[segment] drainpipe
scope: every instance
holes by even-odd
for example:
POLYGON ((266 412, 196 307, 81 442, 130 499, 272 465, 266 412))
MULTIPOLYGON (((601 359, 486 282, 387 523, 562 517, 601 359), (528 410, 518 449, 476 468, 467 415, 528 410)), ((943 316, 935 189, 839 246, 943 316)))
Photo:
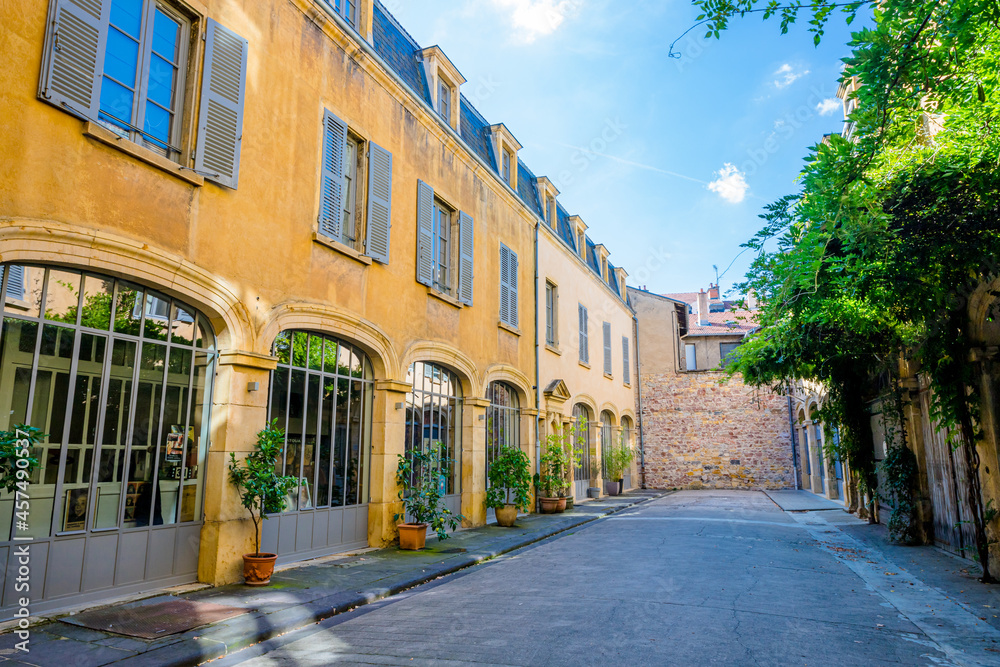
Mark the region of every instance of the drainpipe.
POLYGON ((644 439, 644 429, 641 385, 639 335, 637 314, 633 314, 633 337, 635 341, 635 377, 637 396, 637 418, 639 433, 640 465, 641 475, 642 480, 641 485, 641 489, 646 489, 644 439))
POLYGON ((536 443, 535 454, 536 473, 540 473, 540 435, 539 420, 541 403, 540 398, 541 391, 540 384, 540 372, 539 368, 540 354, 538 293, 539 285, 539 224, 536 220, 534 231, 534 292, 535 296, 534 305, 535 341, 535 403, 536 415, 534 419, 535 439, 536 443))
POLYGON ((796 490, 800 489, 799 476, 798 456, 796 444, 796 427, 794 419, 793 400, 790 392, 787 398, 788 404, 788 409, 793 466, 794 484, 796 490))

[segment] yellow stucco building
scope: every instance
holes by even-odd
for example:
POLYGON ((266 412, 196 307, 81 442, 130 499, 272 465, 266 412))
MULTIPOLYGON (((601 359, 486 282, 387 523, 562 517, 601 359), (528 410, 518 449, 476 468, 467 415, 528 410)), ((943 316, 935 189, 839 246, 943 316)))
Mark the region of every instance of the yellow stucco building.
MULTIPOLYGON (((537 441, 577 403, 588 405, 595 426, 607 412, 614 428, 635 429, 635 399, 630 384, 631 315, 622 273, 609 266, 605 249, 585 240, 583 255, 556 234, 544 207, 558 194, 517 159, 520 146, 504 124, 489 124, 461 93, 465 78, 439 47, 421 48, 378 1, 53 0, 0 7, 0 43, 11 64, 1 76, 0 264, 3 268, 3 327, 0 333, 0 431, 28 422, 46 432, 32 484, 30 522, 14 520, 14 496, 0 493, 0 562, 12 562, 15 541, 31 539, 33 612, 194 580, 217 584, 239 580, 242 554, 252 551, 251 525, 227 476, 227 459, 252 449, 257 431, 272 419, 288 432, 282 471, 302 481, 286 512, 264 523, 263 546, 288 562, 395 540, 397 455, 437 440, 456 461, 445 500, 472 527, 488 521, 483 504, 489 458, 501 442, 522 447, 535 461, 537 441), (554 352, 545 348, 545 281, 560 284, 561 336, 554 352), (579 303, 591 309, 591 368, 580 363, 572 332, 579 303), (601 327, 611 323, 613 368, 606 378, 600 357, 601 327), (559 392, 543 392, 556 379, 572 390, 559 406, 559 392)), ((0 612, 17 603, 8 577, 0 612)))

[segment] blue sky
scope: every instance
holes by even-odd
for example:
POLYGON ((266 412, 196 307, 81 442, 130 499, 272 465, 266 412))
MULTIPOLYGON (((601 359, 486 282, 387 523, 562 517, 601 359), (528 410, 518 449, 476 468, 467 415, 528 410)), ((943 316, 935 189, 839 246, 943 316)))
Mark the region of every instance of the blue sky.
POLYGON ((836 15, 818 48, 803 27, 781 37, 776 20, 764 22, 757 16, 735 21, 721 40, 706 40, 697 28, 675 46, 683 58, 668 58, 669 44, 692 25, 699 11, 686 0, 444 0, 382 0, 421 46, 439 45, 469 81, 462 89, 490 123, 504 122, 522 144, 521 157, 537 175, 547 175, 561 191, 560 202, 589 225, 590 237, 609 248, 612 262, 630 272, 629 284, 662 293, 694 291, 706 285, 733 263, 721 281, 724 290, 741 278, 750 261, 749 252, 738 258, 739 246, 760 228, 761 206, 797 189, 795 180, 810 146, 842 126, 842 110, 835 96, 842 58, 848 55, 849 30, 836 15))

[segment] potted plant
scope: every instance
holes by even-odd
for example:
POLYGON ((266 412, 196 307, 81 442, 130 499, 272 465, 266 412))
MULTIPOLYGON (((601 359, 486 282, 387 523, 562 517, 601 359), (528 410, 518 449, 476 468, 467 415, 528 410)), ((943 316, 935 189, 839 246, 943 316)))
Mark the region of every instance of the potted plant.
POLYGON ((505 527, 513 526, 517 517, 518 509, 527 510, 530 505, 530 488, 531 482, 530 461, 527 455, 518 448, 504 446, 490 465, 488 472, 488 486, 485 503, 486 507, 495 510, 498 525, 505 527))
POLYGON ((442 500, 453 462, 447 455, 442 453, 443 447, 439 441, 422 450, 414 450, 405 455, 399 455, 396 478, 399 488, 398 497, 403 502, 404 512, 395 514, 394 518, 398 523, 400 548, 404 550, 419 550, 424 548, 428 526, 434 530, 441 541, 448 538, 448 529, 455 530, 464 516, 453 513, 443 505, 442 500), (409 516, 413 521, 406 521, 409 516))
POLYGON ((618 445, 611 448, 608 454, 608 458, 605 464, 608 478, 605 482, 605 491, 610 496, 616 496, 620 494, 622 490, 622 483, 624 472, 631 464, 634 458, 634 453, 631 447, 625 443, 623 438, 620 435, 618 445))
POLYGON ((229 468, 231 482, 238 488, 242 504, 249 512, 254 525, 255 553, 243 555, 245 584, 252 586, 266 586, 270 581, 277 555, 261 552, 260 543, 261 522, 267 519, 269 514, 283 512, 286 507, 286 496, 298 487, 298 481, 293 477, 282 477, 275 472, 277 462, 285 447, 285 434, 283 429, 278 428, 276 419, 258 432, 256 446, 242 462, 238 461, 235 453, 231 453, 229 468))
POLYGON ((541 513, 552 513, 565 511, 565 497, 559 495, 565 487, 565 477, 568 464, 568 455, 563 445, 562 438, 556 434, 548 436, 546 448, 540 459, 540 471, 534 475, 534 481, 538 494, 541 513))
POLYGON ((39 465, 39 460, 32 455, 32 448, 46 437, 39 429, 26 425, 16 425, 11 431, 0 431, 0 488, 12 494, 19 490, 23 492, 27 491, 31 476, 39 465))

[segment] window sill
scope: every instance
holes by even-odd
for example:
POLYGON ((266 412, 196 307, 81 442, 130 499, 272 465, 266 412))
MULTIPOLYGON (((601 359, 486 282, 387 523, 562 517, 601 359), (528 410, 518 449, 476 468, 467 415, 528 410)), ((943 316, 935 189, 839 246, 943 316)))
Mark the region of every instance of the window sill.
POLYGON ((545 348, 549 351, 555 354, 561 356, 563 352, 555 346, 549 343, 546 343, 545 348))
POLYGON ((592 366, 587 362, 581 360, 577 363, 579 363, 579 365, 589 370, 592 366))
POLYGON ((614 379, 612 374, 606 373, 605 372, 604 377, 607 379, 612 380, 614 379))
POLYGON ((520 337, 522 333, 520 329, 500 320, 498 323, 498 327, 503 330, 513 335, 520 337))
POLYGON ((366 266, 370 266, 373 260, 347 245, 313 232, 313 241, 318 244, 342 254, 366 266))
POLYGON ((428 295, 438 299, 449 305, 459 309, 465 308, 465 304, 450 296, 432 287, 426 287, 428 295))
POLYGON ((121 137, 95 122, 87 121, 84 125, 84 135, 110 147, 117 149, 138 160, 159 169, 196 187, 203 187, 205 179, 191 170, 127 139, 121 137))
POLYGON ((627 388, 631 388, 631 382, 623 382, 623 386, 627 388))

